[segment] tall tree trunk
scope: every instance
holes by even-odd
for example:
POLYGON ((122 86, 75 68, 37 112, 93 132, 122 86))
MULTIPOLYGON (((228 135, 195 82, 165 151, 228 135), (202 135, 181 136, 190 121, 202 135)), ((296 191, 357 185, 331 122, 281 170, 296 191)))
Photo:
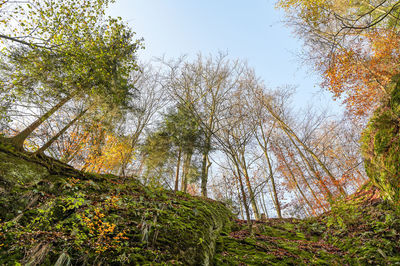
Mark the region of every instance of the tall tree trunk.
POLYGON ((296 149, 303 160, 307 165, 310 170, 311 170, 315 177, 319 182, 327 195, 328 199, 328 201, 332 201, 333 200, 333 196, 331 192, 328 188, 325 183, 321 178, 320 176, 314 168, 301 150, 292 138, 291 136, 288 136, 290 140, 296 149))
POLYGON ((47 148, 51 146, 54 141, 56 140, 63 134, 78 120, 86 113, 88 109, 84 109, 86 110, 81 111, 76 117, 65 126, 55 135, 49 140, 40 148, 33 154, 36 154, 34 155, 43 153, 47 148))
POLYGON ((264 193, 262 190, 261 194, 262 202, 262 207, 266 216, 266 218, 269 218, 269 216, 265 201, 264 193))
POLYGON ((279 149, 281 153, 282 159, 283 160, 286 167, 290 174, 291 178, 299 192, 302 197, 313 213, 315 216, 316 214, 316 213, 313 207, 310 203, 309 201, 303 192, 293 172, 288 163, 283 155, 281 148, 277 148, 279 149))
POLYGON ((74 95, 71 95, 64 98, 57 104, 40 117, 22 131, 20 133, 13 137, 9 139, 10 142, 14 144, 17 148, 22 150, 24 142, 31 133, 36 129, 53 114, 58 110, 65 104, 70 100, 72 99, 74 95))
POLYGON ((238 178, 236 178, 235 181, 235 185, 239 201, 239 208, 240 214, 243 220, 244 220, 245 216, 244 218, 243 207, 243 205, 242 207, 243 202, 239 188, 238 182, 238 178))
POLYGON ((277 207, 275 203, 275 200, 274 195, 272 191, 270 186, 268 186, 268 187, 270 194, 271 199, 273 202, 276 209, 277 209, 277 207))
POLYGON ((202 161, 201 174, 201 193, 203 197, 207 197, 207 190, 208 174, 208 170, 211 164, 210 164, 208 156, 209 156, 211 141, 211 136, 207 136, 206 143, 206 144, 204 148, 202 161))
POLYGON ((326 166, 312 150, 302 141, 300 139, 295 133, 273 110, 266 100, 264 100, 264 105, 267 109, 268 111, 275 119, 281 126, 282 130, 289 136, 295 138, 298 143, 303 147, 306 152, 310 154, 326 173, 329 177, 334 186, 338 189, 342 196, 347 196, 347 194, 343 188, 337 181, 336 179, 329 170, 326 166))
POLYGON ((323 211, 327 211, 327 210, 323 204, 322 205, 321 201, 317 196, 314 190, 309 183, 306 178, 300 166, 297 162, 296 159, 291 156, 290 155, 291 160, 292 160, 299 171, 300 173, 300 175, 303 181, 306 185, 310 191, 313 196, 313 197, 317 203, 322 209, 323 211))
POLYGON ((278 218, 282 218, 281 209, 281 208, 277 192, 274 176, 273 175, 271 171, 270 173, 272 174, 270 175, 271 181, 273 194, 274 202, 276 209, 278 218))
POLYGON ((235 159, 233 157, 232 160, 235 166, 237 173, 237 177, 239 181, 240 188, 242 195, 243 204, 245 209, 246 215, 246 219, 248 224, 250 235, 252 230, 251 218, 248 204, 247 203, 247 198, 244 187, 242 177, 240 173, 240 170, 239 165, 235 159))
POLYGON ((276 187, 275 180, 274 176, 270 159, 268 152, 265 148, 264 150, 264 154, 266 158, 269 170, 272 187, 273 194, 274 200, 274 204, 276 208, 278 218, 282 218, 281 210, 281 206, 279 200, 276 187))
MULTIPOLYGON (((180 168, 181 160, 181 155, 182 151, 180 147, 179 149, 178 154, 178 159, 176 169, 175 180, 175 184, 174 191, 178 191, 179 177, 180 168)), ((182 187, 181 188, 182 190, 182 187)))
POLYGON ((186 193, 187 191, 188 179, 188 175, 190 168, 191 160, 193 152, 192 151, 188 151, 184 156, 183 170, 182 185, 181 189, 186 193))
POLYGON ((267 138, 263 130, 261 122, 260 123, 261 135, 263 142, 263 144, 256 135, 256 138, 263 151, 265 157, 267 161, 269 172, 269 176, 271 180, 272 186, 273 196, 273 200, 276 210, 278 218, 282 218, 281 209, 281 208, 276 188, 275 180, 272 168, 270 157, 268 153, 268 150, 269 136, 267 140, 267 138))
POLYGON ((246 181, 246 185, 249 192, 250 201, 251 203, 254 214, 255 219, 258 220, 260 219, 260 216, 256 201, 255 197, 250 181, 250 177, 249 177, 246 165, 245 159, 243 154, 242 153, 242 158, 243 162, 242 163, 242 167, 244 174, 245 179, 246 181))

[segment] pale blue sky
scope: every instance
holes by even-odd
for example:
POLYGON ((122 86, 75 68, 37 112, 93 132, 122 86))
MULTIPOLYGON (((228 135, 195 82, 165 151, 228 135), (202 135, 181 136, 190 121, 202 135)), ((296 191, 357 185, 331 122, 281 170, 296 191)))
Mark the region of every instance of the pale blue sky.
POLYGON ((199 1, 191 0, 117 0, 109 11, 112 16, 119 16, 129 23, 138 36, 144 38, 146 49, 139 52, 139 58, 145 61, 164 55, 168 58, 175 58, 185 54, 192 56, 199 52, 206 54, 215 54, 219 51, 228 51, 230 57, 243 59, 248 61, 249 65, 255 69, 257 74, 271 87, 287 84, 298 85, 298 90, 293 102, 298 107, 305 107, 311 100, 317 105, 325 106, 329 104, 336 105, 332 101, 329 93, 320 94, 319 81, 318 75, 311 73, 307 67, 302 65, 297 55, 301 48, 301 42, 292 35, 292 29, 286 27, 282 22, 283 13, 274 8, 275 1, 269 0, 203 0, 199 1))

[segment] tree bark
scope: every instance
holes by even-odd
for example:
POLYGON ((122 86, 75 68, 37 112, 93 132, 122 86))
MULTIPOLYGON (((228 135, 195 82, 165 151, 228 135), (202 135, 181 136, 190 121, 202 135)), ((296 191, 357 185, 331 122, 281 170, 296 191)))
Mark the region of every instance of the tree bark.
POLYGON ((316 213, 313 207, 310 203, 309 201, 303 192, 293 172, 288 163, 284 157, 281 149, 279 148, 282 158, 283 161, 286 167, 290 174, 292 180, 295 184, 300 194, 313 213, 315 216, 316 214, 316 213))
POLYGON ((204 148, 202 161, 201 174, 201 193, 203 197, 207 197, 207 190, 208 174, 208 170, 211 164, 210 164, 208 156, 209 156, 210 148, 211 137, 207 137, 206 144, 204 148))
POLYGON ((236 178, 235 181, 235 186, 238 194, 239 204, 239 208, 240 214, 243 220, 244 220, 245 216, 244 218, 243 207, 243 205, 242 207, 243 202, 240 191, 239 192, 238 178, 236 178))
POLYGON ((74 97, 71 95, 64 98, 57 104, 40 117, 22 131, 20 133, 13 137, 8 140, 13 144, 19 149, 23 150, 23 146, 24 142, 31 133, 36 129, 53 114, 58 110, 65 104, 74 97))
POLYGON ((262 190, 261 194, 262 202, 262 207, 266 216, 266 218, 269 218, 269 216, 265 201, 264 193, 262 190))
POLYGON ((289 136, 295 138, 298 143, 304 148, 306 152, 308 152, 327 174, 335 187, 338 189, 342 196, 347 196, 347 194, 341 185, 340 185, 332 174, 322 161, 316 155, 305 143, 300 140, 300 139, 286 123, 272 110, 271 106, 267 103, 265 99, 264 100, 264 105, 267 109, 268 111, 275 119, 281 126, 282 130, 289 136))
MULTIPOLYGON (((178 158, 176 170, 175 179, 175 184, 174 191, 178 191, 179 179, 179 175, 181 159, 181 148, 179 148, 178 154, 178 158)), ((181 188, 182 190, 182 187, 181 188)))
POLYGON ((184 156, 183 171, 182 180, 182 184, 181 188, 186 194, 187 190, 188 180, 188 175, 190 168, 191 160, 193 152, 192 151, 188 151, 184 156))
POLYGON ((42 153, 53 144, 54 141, 56 140, 63 134, 78 120, 86 113, 88 109, 86 109, 81 112, 71 121, 65 126, 55 135, 40 148, 33 154, 35 155, 40 154, 42 153))
POLYGON ((242 159, 243 161, 242 166, 246 183, 249 193, 250 200, 254 214, 255 219, 258 220, 260 219, 260 216, 254 193, 250 182, 250 177, 249 177, 247 169, 245 160, 244 155, 241 156, 243 157, 242 159))
POLYGON ((242 195, 243 204, 245 209, 247 223, 248 223, 249 231, 250 235, 252 230, 251 218, 248 204, 247 203, 247 197, 245 192, 242 178, 240 173, 240 169, 238 164, 236 160, 233 157, 232 160, 235 166, 237 173, 237 177, 239 181, 240 188, 242 195))
POLYGON ((269 136, 268 139, 267 139, 264 133, 261 122, 260 123, 261 136, 263 141, 263 143, 262 144, 256 134, 256 138, 263 151, 265 157, 267 161, 268 166, 270 175, 269 176, 271 180, 273 193, 273 200, 277 213, 278 218, 282 218, 280 202, 277 193, 276 186, 271 163, 267 148, 268 148, 269 136))

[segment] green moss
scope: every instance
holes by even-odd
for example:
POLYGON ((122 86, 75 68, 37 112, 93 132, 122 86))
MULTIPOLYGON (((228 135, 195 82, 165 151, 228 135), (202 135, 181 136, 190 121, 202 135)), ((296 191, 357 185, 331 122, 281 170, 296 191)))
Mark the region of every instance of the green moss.
POLYGON ((0 244, 0 264, 9 259, 14 266, 14 262, 27 263, 39 258, 42 265, 52 265, 62 256, 68 258, 72 264, 92 264, 99 261, 110 264, 154 265, 159 264, 210 264, 213 258, 216 240, 222 232, 229 232, 232 215, 228 208, 219 202, 197 198, 181 192, 177 195, 164 189, 144 187, 135 180, 128 180, 121 182, 120 178, 112 175, 100 175, 77 173, 67 167, 63 176, 62 164, 46 158, 44 162, 37 162, 38 158, 30 158, 29 155, 0 149, 0 169, 8 169, 1 172, 2 188, 0 202, 0 244), (46 242, 51 245, 43 256, 38 255, 36 248, 46 242), (54 165, 56 165, 59 174, 55 174, 54 165))
POLYGON ((49 174, 46 168, 43 167, 34 163, 28 162, 22 158, 17 157, 3 152, 0 152, 0 161, 2 162, 0 165, 0 179, 1 183, 9 185, 22 185, 38 182, 42 179, 49 174))
POLYGON ((373 182, 381 191, 383 196, 387 199, 393 202, 398 202, 400 199, 400 134, 399 130, 400 126, 400 82, 397 77, 394 77, 392 84, 387 88, 390 93, 390 97, 383 102, 381 107, 376 110, 367 127, 363 132, 362 143, 362 152, 365 159, 365 166, 367 174, 373 182))
POLYGON ((393 205, 380 201, 371 200, 375 194, 372 186, 365 186, 362 193, 352 200, 336 204, 330 213, 317 218, 303 220, 289 219, 269 219, 265 222, 257 222, 252 226, 253 234, 248 233, 248 226, 242 221, 235 221, 229 209, 222 203, 181 193, 174 193, 161 188, 144 187, 134 179, 124 180, 112 175, 85 174, 66 168, 64 176, 61 164, 56 162, 58 175, 48 163, 52 160, 46 159, 44 163, 29 159, 30 155, 0 150, 0 157, 8 159, 0 162, 0 169, 13 162, 16 173, 7 173, 0 190, 0 265, 24 264, 32 262, 42 265, 53 265, 58 261, 68 261, 73 265, 80 265, 100 263, 114 265, 316 265, 392 264, 399 261, 400 239, 400 217, 393 205), (22 185, 18 180, 24 180, 22 185))

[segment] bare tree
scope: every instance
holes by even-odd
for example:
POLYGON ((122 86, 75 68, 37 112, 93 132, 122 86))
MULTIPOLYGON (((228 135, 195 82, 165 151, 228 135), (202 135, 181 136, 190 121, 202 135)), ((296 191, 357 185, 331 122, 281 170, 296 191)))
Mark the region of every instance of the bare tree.
POLYGON ((200 53, 193 62, 188 62, 183 58, 170 62, 163 61, 169 69, 166 78, 165 83, 173 99, 192 112, 194 116, 198 118, 203 132, 202 156, 201 171, 201 192, 203 196, 207 196, 207 186, 209 169, 211 165, 210 154, 214 148, 215 134, 221 129, 219 121, 223 119, 222 115, 226 114, 227 104, 227 100, 235 87, 238 85, 238 81, 244 73, 245 64, 237 60, 229 60, 227 54, 219 53, 216 57, 211 56, 204 58, 200 53))
POLYGON ((126 176, 128 171, 130 158, 133 156, 145 132, 154 122, 157 117, 157 114, 169 103, 169 99, 161 83, 160 69, 156 69, 148 63, 149 64, 140 64, 139 71, 133 72, 132 75, 133 84, 138 91, 138 95, 134 99, 134 105, 137 107, 135 111, 128 113, 123 125, 123 133, 128 136, 129 136, 131 149, 122 160, 121 166, 119 171, 119 175, 126 176))

